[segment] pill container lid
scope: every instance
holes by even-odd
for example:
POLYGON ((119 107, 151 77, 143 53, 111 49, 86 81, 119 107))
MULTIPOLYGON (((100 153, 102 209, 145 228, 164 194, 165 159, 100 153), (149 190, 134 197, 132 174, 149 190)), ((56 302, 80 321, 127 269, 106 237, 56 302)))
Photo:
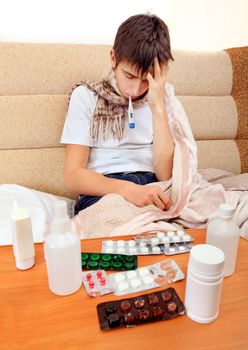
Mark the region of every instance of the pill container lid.
POLYGON ((218 213, 221 217, 226 218, 230 218, 234 215, 235 209, 232 205, 225 203, 221 204, 220 204, 218 208, 218 213))
POLYGON ((225 257, 223 251, 216 247, 208 244, 201 244, 193 246, 190 252, 189 264, 189 268, 199 274, 203 274, 209 276, 215 276, 220 274, 223 272, 225 257))

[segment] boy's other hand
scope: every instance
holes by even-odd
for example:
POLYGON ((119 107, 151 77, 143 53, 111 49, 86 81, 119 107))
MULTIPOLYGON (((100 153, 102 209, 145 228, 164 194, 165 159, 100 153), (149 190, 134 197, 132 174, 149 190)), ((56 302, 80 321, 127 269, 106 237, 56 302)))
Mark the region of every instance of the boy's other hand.
POLYGON ((167 79, 168 65, 162 64, 164 65, 160 65, 157 57, 155 57, 153 67, 154 65, 154 75, 152 75, 149 71, 147 74, 147 79, 149 83, 148 99, 148 103, 152 111, 157 111, 161 112, 164 111, 165 107, 165 93, 166 95, 165 87, 167 79))
POLYGON ((170 198, 166 195, 160 187, 156 185, 140 185, 129 182, 124 185, 120 194, 128 201, 134 204, 138 207, 143 207, 153 203, 157 207, 162 210, 167 210, 171 207, 171 202, 170 198))

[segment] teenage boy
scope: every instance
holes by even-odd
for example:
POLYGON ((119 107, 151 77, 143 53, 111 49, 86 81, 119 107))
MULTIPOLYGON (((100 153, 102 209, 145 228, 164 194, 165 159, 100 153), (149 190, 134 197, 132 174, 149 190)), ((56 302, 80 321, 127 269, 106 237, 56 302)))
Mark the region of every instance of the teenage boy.
POLYGON ((116 193, 121 195, 127 200, 140 207, 153 204, 162 210, 168 210, 171 204, 170 199, 156 184, 148 185, 157 181, 162 181, 170 179, 172 175, 174 145, 168 122, 168 117, 166 111, 166 75, 168 68, 168 62, 173 59, 171 52, 169 33, 166 25, 158 16, 147 14, 141 14, 130 17, 119 26, 115 39, 114 45, 110 52, 110 58, 112 69, 108 77, 99 82, 92 82, 84 81, 78 84, 71 94, 67 117, 60 143, 66 144, 66 154, 64 178, 66 187, 73 192, 80 194, 76 207, 76 213, 95 203, 103 196, 110 193, 116 193), (130 99, 134 110, 134 117, 135 127, 130 129, 128 121, 128 106, 130 110, 130 99))

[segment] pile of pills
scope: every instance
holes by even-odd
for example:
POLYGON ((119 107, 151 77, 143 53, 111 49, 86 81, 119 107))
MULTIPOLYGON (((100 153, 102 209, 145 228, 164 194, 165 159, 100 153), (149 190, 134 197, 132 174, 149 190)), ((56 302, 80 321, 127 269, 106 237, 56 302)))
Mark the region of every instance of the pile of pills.
POLYGON ((108 277, 105 271, 103 270, 96 270, 98 271, 84 272, 82 274, 82 281, 85 288, 89 296, 95 296, 93 297, 104 295, 109 293, 113 291, 112 290, 108 282, 108 277))
POLYGON ((133 293, 157 287, 171 283, 184 278, 184 275, 174 260, 166 259, 154 264, 139 268, 135 270, 126 272, 115 273, 108 276, 108 280, 111 287, 115 294, 116 295, 122 295, 126 294, 133 293))

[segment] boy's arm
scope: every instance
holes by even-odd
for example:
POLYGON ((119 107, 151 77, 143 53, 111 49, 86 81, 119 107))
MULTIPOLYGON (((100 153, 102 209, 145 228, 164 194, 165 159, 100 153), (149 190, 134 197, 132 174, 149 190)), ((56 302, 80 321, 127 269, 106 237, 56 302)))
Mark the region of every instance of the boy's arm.
POLYGON ((94 171, 87 169, 88 158, 89 154, 89 148, 90 147, 72 144, 68 144, 66 147, 66 153, 64 177, 66 187, 73 192, 85 195, 96 196, 102 196, 111 193, 116 193, 122 195, 127 200, 131 202, 137 206, 142 207, 149 204, 153 204, 162 210, 170 208, 170 199, 158 186, 154 185, 144 186, 135 184, 131 182, 106 177, 94 171))
POLYGON ((164 107, 164 110, 157 110, 153 111, 153 164, 155 173, 158 180, 162 181, 170 179, 172 175, 173 160, 174 150, 174 145, 172 137, 170 131, 168 123, 168 119, 167 114, 164 107))
POLYGON ((154 171, 158 180, 161 181, 170 179, 172 175, 173 158, 174 150, 174 145, 168 122, 168 117, 166 112, 165 101, 165 90, 166 78, 167 66, 160 66, 156 57, 154 63, 154 77, 148 72, 147 78, 149 82, 149 86, 148 101, 152 114, 153 118, 153 163, 154 171))
POLYGON ((96 196, 102 196, 109 193, 120 193, 121 185, 123 188, 123 181, 114 179, 107 178, 100 174, 94 171, 87 169, 87 166, 89 154, 89 147, 80 145, 68 144, 66 147, 66 154, 64 176, 65 185, 70 191, 81 194, 85 195, 96 196))

